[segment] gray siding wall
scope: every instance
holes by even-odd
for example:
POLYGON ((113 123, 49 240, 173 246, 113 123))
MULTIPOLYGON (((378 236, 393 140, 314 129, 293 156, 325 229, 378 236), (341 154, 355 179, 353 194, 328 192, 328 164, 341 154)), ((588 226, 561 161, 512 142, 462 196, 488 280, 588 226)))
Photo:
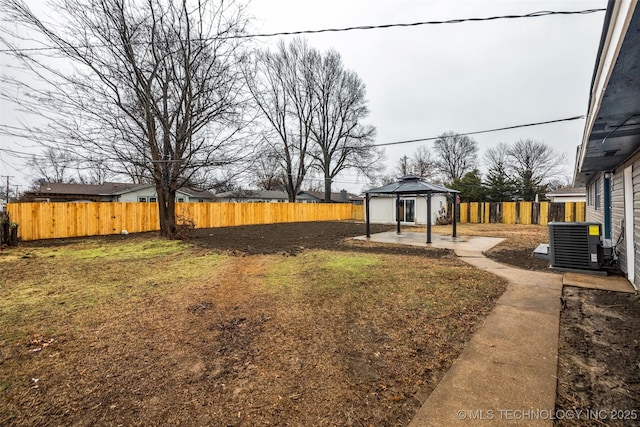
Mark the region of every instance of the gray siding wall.
MULTIPOLYGON (((633 202, 635 255, 635 287, 640 289, 640 151, 625 162, 619 165, 613 172, 611 179, 611 200, 612 208, 611 215, 612 243, 621 242, 617 249, 619 257, 618 263, 621 270, 627 274, 627 264, 626 243, 621 236, 623 232, 622 226, 624 218, 624 169, 633 166, 633 190, 634 198, 633 202)), ((598 173, 587 184, 587 192, 586 221, 604 223, 604 173, 598 173), (596 181, 599 183, 600 208, 596 210, 593 198, 593 187, 596 181)))
POLYGON ((634 286, 639 290, 640 280, 640 251, 639 253, 640 245, 637 243, 640 242, 640 154, 637 154, 632 162, 633 166, 633 205, 634 227, 634 241, 635 263, 635 281, 634 286))
POLYGON ((586 221, 589 222, 597 222, 602 224, 604 221, 604 208, 603 203, 604 199, 603 195, 604 187, 603 189, 604 184, 603 173, 598 173, 588 182, 586 187, 587 195, 587 202, 585 211, 586 221), (596 211, 596 204, 594 198, 594 188, 596 181, 598 184, 598 192, 600 200, 598 209, 596 211))
MULTIPOLYGON (((616 170, 612 177, 612 191, 611 195, 612 211, 612 239, 614 244, 620 240, 622 231, 621 225, 624 218, 624 184, 623 169, 621 168, 616 170)), ((626 251, 622 242, 618 248, 619 252, 619 265, 626 274, 626 251)))
MULTIPOLYGON (((613 184, 612 195, 612 236, 614 243, 618 241, 622 232, 621 224, 624 217, 624 169, 632 165, 633 169, 632 175, 633 177, 633 205, 634 227, 635 276, 635 281, 634 285, 636 289, 640 288, 640 182, 640 152, 637 153, 627 161, 619 165, 615 170, 612 179, 613 184)), ((619 259, 619 265, 622 271, 627 273, 626 242, 622 241, 618 247, 619 259)))

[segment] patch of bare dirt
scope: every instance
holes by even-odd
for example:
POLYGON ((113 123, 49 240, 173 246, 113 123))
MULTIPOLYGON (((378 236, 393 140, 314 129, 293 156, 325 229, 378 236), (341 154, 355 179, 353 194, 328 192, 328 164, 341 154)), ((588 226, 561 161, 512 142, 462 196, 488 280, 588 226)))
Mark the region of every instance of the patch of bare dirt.
MULTIPOLYGON (((336 221, 332 222, 308 222, 256 225, 240 227, 228 227, 194 230, 189 239, 191 243, 210 249, 233 251, 243 254, 272 254, 295 255, 307 249, 320 249, 346 251, 361 251, 371 253, 380 253, 400 255, 422 255, 434 258, 445 256, 451 256, 452 252, 444 249, 427 248, 404 245, 387 245, 356 241, 348 238, 366 234, 365 224, 360 222, 336 221)), ((371 234, 395 230, 393 225, 371 224, 371 234)))
POLYGON ((561 314, 558 381, 556 406, 557 414, 569 414, 576 419, 565 417, 555 423, 559 426, 629 426, 640 425, 640 300, 638 293, 634 294, 569 287, 565 287, 563 295, 566 305, 561 314))
POLYGON ((501 263, 525 270, 540 271, 552 273, 560 273, 556 270, 549 269, 549 260, 537 258, 533 257, 533 252, 537 244, 534 246, 530 245, 525 248, 505 248, 498 246, 485 253, 487 257, 501 263))

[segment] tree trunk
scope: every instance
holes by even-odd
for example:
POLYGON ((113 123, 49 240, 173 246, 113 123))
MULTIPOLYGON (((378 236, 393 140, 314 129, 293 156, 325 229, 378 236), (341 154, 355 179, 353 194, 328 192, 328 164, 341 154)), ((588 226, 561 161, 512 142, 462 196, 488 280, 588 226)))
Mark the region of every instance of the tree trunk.
POLYGON ((324 184, 325 189, 324 192, 325 192, 324 197, 324 203, 330 203, 331 201, 331 187, 332 181, 330 177, 326 176, 325 175, 324 184))
POLYGON ((10 217, 8 212, 0 212, 0 245, 17 246, 17 237, 18 225, 11 222, 10 217))
POLYGON ((174 190, 168 189, 166 193, 164 188, 157 186, 156 190, 158 197, 158 205, 160 228, 160 238, 171 239, 176 238, 177 231, 175 211, 175 199, 176 191, 174 190))

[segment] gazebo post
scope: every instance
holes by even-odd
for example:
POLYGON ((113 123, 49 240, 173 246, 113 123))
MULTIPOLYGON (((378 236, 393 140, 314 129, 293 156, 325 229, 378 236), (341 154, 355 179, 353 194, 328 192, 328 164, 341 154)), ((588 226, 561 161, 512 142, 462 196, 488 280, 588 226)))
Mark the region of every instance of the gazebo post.
POLYGON ((367 191, 367 193, 365 193, 365 212, 366 232, 366 237, 370 239, 370 195, 367 191))
POLYGON ((396 195, 396 208, 397 228, 397 234, 400 235, 401 233, 401 227, 400 208, 400 195, 398 192, 396 195))
POLYGON ((431 220, 432 216, 431 212, 432 208, 431 205, 431 201, 432 193, 428 191, 427 196, 427 239, 426 243, 428 244, 432 243, 431 232, 431 220))
POLYGON ((452 207, 452 220, 453 218, 452 225, 452 236, 453 238, 457 237, 456 223, 457 211, 457 194, 454 193, 452 199, 453 200, 452 207))

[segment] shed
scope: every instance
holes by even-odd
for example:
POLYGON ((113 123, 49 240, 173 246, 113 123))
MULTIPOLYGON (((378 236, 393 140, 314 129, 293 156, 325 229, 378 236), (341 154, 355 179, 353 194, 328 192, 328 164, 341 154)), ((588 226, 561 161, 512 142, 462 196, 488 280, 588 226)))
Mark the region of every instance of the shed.
MULTIPOLYGON (((386 195, 396 195, 396 208, 400 210, 400 196, 417 196, 424 195, 427 203, 427 216, 426 220, 427 230, 427 239, 426 243, 432 243, 431 238, 432 214, 432 196, 435 194, 455 194, 460 192, 448 188, 438 184, 429 183, 414 175, 408 175, 400 178, 398 182, 393 183, 366 191, 365 200, 366 235, 370 238, 370 203, 371 197, 386 195)), ((453 237, 456 237, 456 204, 454 201, 452 214, 453 220, 453 237)), ((397 233, 400 234, 401 228, 401 215, 397 214, 397 233)))

